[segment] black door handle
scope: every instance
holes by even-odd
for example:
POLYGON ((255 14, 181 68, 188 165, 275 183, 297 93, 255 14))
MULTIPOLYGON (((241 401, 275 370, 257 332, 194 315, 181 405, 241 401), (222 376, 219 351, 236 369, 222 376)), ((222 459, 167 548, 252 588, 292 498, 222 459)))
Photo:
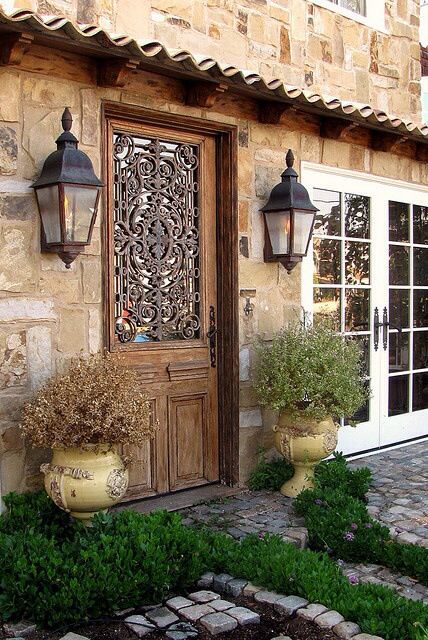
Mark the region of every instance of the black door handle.
POLYGON ((216 338, 218 331, 216 326, 215 309, 211 304, 209 314, 209 329, 206 335, 209 340, 210 362, 211 367, 214 368, 216 367, 216 338))

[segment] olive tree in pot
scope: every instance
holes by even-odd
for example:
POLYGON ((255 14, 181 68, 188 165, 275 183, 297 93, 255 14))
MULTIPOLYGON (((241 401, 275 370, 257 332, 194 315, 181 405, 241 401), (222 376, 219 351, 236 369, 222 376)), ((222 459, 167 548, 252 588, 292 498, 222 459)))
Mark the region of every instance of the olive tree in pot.
POLYGON ((141 385, 141 380, 136 370, 123 365, 119 357, 107 353, 78 358, 72 361, 68 371, 49 380, 24 407, 21 429, 35 447, 51 448, 53 452, 51 463, 40 466, 44 474, 46 491, 58 507, 88 524, 95 513, 118 503, 126 493, 129 479, 126 461, 119 454, 119 445, 142 445, 147 438, 153 437, 155 430, 150 412, 150 405, 141 385))
POLYGON ((273 427, 275 435, 275 445, 279 452, 292 463, 295 469, 294 476, 282 486, 281 491, 285 496, 294 497, 304 489, 313 485, 314 467, 317 462, 331 454, 337 446, 337 418, 345 416, 352 416, 367 400, 369 393, 362 379, 361 354, 357 342, 345 338, 336 332, 331 325, 324 322, 316 326, 299 323, 290 324, 274 335, 271 342, 256 341, 257 358, 255 388, 260 405, 279 411, 278 424, 273 427))

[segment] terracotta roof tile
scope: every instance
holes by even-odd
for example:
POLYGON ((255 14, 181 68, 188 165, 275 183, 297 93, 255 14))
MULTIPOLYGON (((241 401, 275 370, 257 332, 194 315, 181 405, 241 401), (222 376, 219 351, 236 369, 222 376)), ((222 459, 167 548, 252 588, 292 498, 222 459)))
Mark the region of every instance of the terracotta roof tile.
POLYGON ((292 103, 298 108, 321 115, 334 114, 339 118, 346 118, 367 127, 386 130, 408 137, 413 140, 428 143, 428 125, 419 126, 409 121, 389 115, 368 105, 350 101, 342 101, 336 97, 323 96, 318 93, 288 85, 281 79, 267 81, 255 72, 239 69, 230 65, 223 65, 208 56, 195 55, 188 51, 168 49, 157 41, 137 41, 127 36, 110 33, 100 27, 92 25, 75 24, 66 18, 58 16, 46 15, 42 16, 27 10, 18 10, 8 15, 0 10, 0 23, 16 31, 18 27, 35 33, 64 35, 80 45, 98 45, 100 54, 125 56, 140 60, 143 67, 149 63, 153 66, 166 67, 181 72, 190 77, 200 78, 205 76, 208 81, 226 82, 233 85, 234 89, 252 93, 258 99, 292 103))

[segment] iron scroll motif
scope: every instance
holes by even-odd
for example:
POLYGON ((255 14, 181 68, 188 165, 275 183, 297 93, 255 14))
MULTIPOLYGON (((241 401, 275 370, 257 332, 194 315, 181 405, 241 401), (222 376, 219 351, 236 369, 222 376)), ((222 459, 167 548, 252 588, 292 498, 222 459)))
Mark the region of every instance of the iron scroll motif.
POLYGON ((200 339, 200 262, 199 193, 199 149, 197 145, 116 132, 114 136, 113 160, 114 178, 113 190, 114 202, 114 273, 115 333, 118 340, 123 343, 171 340, 200 339))

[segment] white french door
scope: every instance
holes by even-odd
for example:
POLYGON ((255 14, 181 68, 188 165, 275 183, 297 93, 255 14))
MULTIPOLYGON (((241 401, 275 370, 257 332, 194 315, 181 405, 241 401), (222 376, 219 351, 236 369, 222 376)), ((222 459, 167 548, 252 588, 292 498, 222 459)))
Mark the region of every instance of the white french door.
POLYGON ((312 315, 314 323, 326 316, 334 319, 337 329, 349 339, 359 342, 364 358, 364 378, 371 391, 371 399, 352 418, 358 422, 358 427, 351 427, 346 419, 342 421, 338 449, 346 453, 356 453, 428 435, 428 188, 379 178, 369 175, 302 163, 302 180, 318 210, 312 244, 302 266, 302 307, 312 315))

